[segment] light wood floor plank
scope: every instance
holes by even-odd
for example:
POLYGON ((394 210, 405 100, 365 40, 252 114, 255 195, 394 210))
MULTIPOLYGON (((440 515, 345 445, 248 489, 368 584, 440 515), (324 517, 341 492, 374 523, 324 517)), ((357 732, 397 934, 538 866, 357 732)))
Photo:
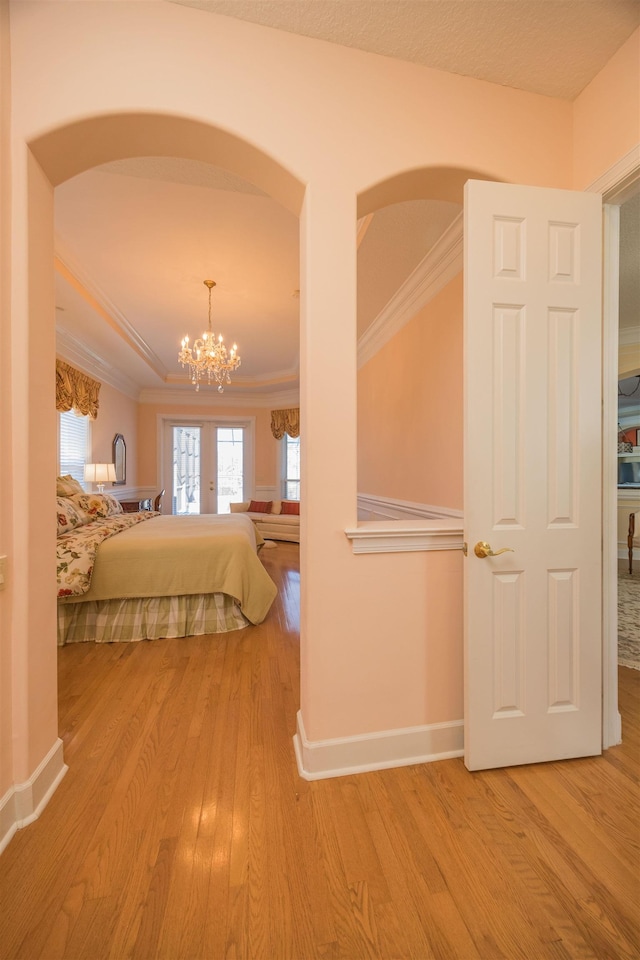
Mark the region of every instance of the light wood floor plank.
POLYGON ((624 742, 597 758, 470 774, 459 759, 310 783, 298 777, 292 745, 299 686, 298 546, 281 543, 261 557, 280 589, 265 624, 224 635, 132 644, 76 644, 59 650, 60 731, 70 769, 39 820, 16 834, 0 859, 0 960, 361 960, 636 960, 640 959, 639 897, 640 671, 619 670, 624 742))

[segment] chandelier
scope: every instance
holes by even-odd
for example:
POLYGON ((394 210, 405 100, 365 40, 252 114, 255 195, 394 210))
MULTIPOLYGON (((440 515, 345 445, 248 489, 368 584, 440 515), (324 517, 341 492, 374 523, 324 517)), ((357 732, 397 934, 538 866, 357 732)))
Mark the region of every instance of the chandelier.
POLYGON ((183 366, 188 366, 190 379, 198 392, 200 380, 218 384, 218 392, 223 393, 225 384, 231 384, 230 374, 240 366, 241 360, 237 352, 236 344, 228 351, 224 344, 222 334, 216 338, 212 330, 211 321, 211 292, 216 283, 211 280, 203 280, 204 284, 208 287, 209 292, 208 311, 208 330, 190 348, 188 335, 182 339, 178 359, 183 366))

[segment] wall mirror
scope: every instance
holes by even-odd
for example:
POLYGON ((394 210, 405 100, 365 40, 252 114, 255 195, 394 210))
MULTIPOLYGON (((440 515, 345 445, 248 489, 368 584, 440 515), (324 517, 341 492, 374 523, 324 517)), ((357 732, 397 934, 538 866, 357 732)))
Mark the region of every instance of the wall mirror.
POLYGON ((113 485, 120 485, 126 483, 126 445, 123 435, 118 433, 114 436, 113 445, 113 462, 115 466, 116 479, 113 485))

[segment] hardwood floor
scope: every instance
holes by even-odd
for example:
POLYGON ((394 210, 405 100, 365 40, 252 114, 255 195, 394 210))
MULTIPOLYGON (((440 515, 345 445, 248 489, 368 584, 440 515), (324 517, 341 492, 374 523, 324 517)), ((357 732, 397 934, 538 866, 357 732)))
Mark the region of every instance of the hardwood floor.
POLYGON ((265 624, 223 636, 109 645, 75 644, 59 651, 60 729, 70 770, 39 820, 16 835, 0 859, 0 957, 54 960, 265 958, 271 960, 386 958, 609 960, 640 957, 638 800, 640 731, 640 672, 620 668, 620 693, 625 742, 597 758, 470 774, 459 759, 310 783, 298 778, 292 744, 298 698, 298 595, 297 546, 283 543, 262 555, 281 592, 265 624))

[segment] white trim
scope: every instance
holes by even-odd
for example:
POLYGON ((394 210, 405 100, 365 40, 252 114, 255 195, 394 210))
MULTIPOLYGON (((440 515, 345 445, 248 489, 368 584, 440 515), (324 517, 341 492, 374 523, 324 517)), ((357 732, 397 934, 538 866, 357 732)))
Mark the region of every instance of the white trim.
POLYGON ((280 500, 281 498, 278 493, 276 485, 255 485, 255 491, 256 499, 273 500, 280 500))
POLYGON ((462 720, 371 733, 348 737, 310 742, 306 737, 302 715, 298 710, 296 732, 293 738, 294 748, 299 775, 304 779, 310 781, 455 758, 463 756, 463 724, 462 720))
POLYGON ((299 405, 299 388, 272 393, 262 391, 242 394, 235 392, 233 385, 223 395, 219 394, 215 388, 204 387, 197 393, 192 385, 187 389, 141 389, 137 403, 170 406, 206 407, 210 409, 216 406, 226 408, 232 407, 247 408, 279 408, 299 405))
POLYGON ((359 493, 357 498, 358 520, 380 520, 413 518, 432 519, 463 519, 463 511, 459 509, 418 503, 363 493, 359 493))
POLYGON ((609 169, 586 188, 586 192, 602 193, 606 203, 620 204, 635 192, 635 187, 640 171, 640 144, 636 144, 609 169))
POLYGON ((614 452, 617 448, 618 413, 617 408, 619 294, 619 241, 620 207, 606 203, 603 207, 603 336, 602 456, 602 724, 602 745, 604 749, 619 743, 621 738, 621 717, 618 709, 617 588, 618 567, 617 558, 617 501, 618 460, 614 452))
POLYGON ((68 273, 83 292, 85 299, 94 310, 96 305, 108 319, 112 327, 162 381, 166 379, 168 371, 160 359, 141 336, 133 325, 86 272, 80 264, 65 247, 60 237, 56 235, 54 265, 65 282, 69 282, 64 272, 68 273), (56 261, 60 263, 62 269, 57 267, 56 261), (95 306, 90 303, 93 299, 95 306))
POLYGON ((10 788, 0 802, 0 853, 3 851, 17 830, 26 826, 40 816, 68 769, 64 762, 63 751, 63 742, 58 738, 48 753, 27 781, 10 788))
MULTIPOLYGON (((232 382, 233 386, 242 390, 257 389, 273 386, 297 382, 299 375, 299 362, 297 358, 291 367, 266 373, 262 375, 251 377, 234 374, 232 382)), ((174 373, 168 373, 164 378, 164 382, 175 387, 185 386, 191 390, 196 391, 189 373, 186 369, 184 372, 174 373)), ((202 384, 203 390, 207 385, 210 390, 218 390, 216 385, 203 380, 202 384)))
POLYGON ((458 509, 417 503, 367 494, 358 494, 358 525, 354 527, 345 529, 345 534, 352 543, 353 554, 372 553, 417 552, 440 550, 459 550, 463 548, 463 512, 458 509))
POLYGON ((462 523, 440 520, 400 520, 361 522, 357 527, 344 529, 345 534, 352 543, 353 554, 405 552, 419 552, 439 550, 463 550, 463 528, 462 523))
POLYGON ((367 362, 442 289, 463 269, 463 215, 462 211, 449 226, 363 334, 358 341, 358 370, 367 362))
POLYGON ((162 488, 155 486, 134 486, 130 487, 122 486, 118 486, 104 490, 119 501, 145 500, 149 498, 154 499, 162 488))

